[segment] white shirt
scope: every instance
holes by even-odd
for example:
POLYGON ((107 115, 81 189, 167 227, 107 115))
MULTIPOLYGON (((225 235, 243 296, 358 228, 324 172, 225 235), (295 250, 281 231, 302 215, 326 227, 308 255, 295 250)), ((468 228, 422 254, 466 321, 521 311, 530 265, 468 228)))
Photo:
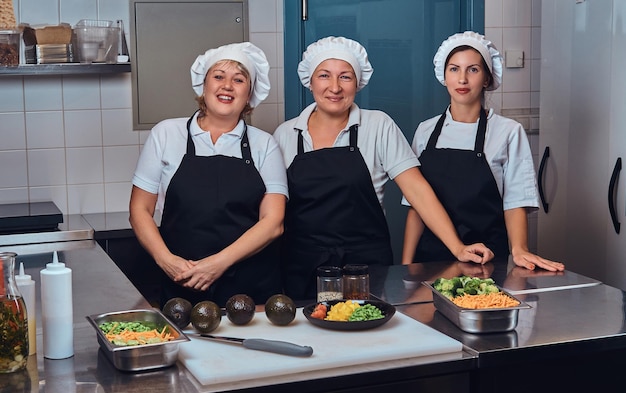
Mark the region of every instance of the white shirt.
MULTIPOLYGON (((349 127, 358 124, 358 147, 369 171, 378 199, 382 207, 384 194, 384 186, 387 181, 394 178, 406 170, 420 165, 406 138, 394 121, 388 115, 381 111, 361 109, 354 103, 350 110, 349 118, 346 128, 340 132, 332 147, 342 147, 349 146, 349 127)), ((289 167, 297 154, 298 136, 298 130, 302 130, 304 152, 313 151, 313 144, 311 136, 308 130, 308 119, 317 106, 313 103, 302 111, 299 116, 285 122, 279 126, 273 135, 280 147, 285 161, 285 166, 289 167)))
MULTIPOLYGON (((491 108, 488 117, 484 148, 484 154, 492 172, 503 200, 503 209, 507 210, 520 207, 538 208, 538 198, 537 183, 532 154, 526 133, 521 124, 511 119, 495 114, 491 108)), ((478 120, 474 123, 465 123, 454 121, 448 108, 446 112, 446 118, 435 148, 449 148, 465 150, 473 150, 478 127, 478 120)), ((424 150, 440 116, 440 114, 419 124, 412 143, 412 149, 419 157, 424 150)), ((403 198, 402 205, 409 205, 408 201, 403 198)))
MULTIPOLYGON (((186 126, 188 118, 165 119, 153 127, 142 149, 132 181, 133 185, 153 194, 158 194, 157 210, 163 211, 165 195, 170 182, 177 170, 186 152, 186 146, 188 134, 186 126)), ((286 172, 281 153, 277 144, 270 134, 253 126, 247 125, 247 133, 253 161, 266 187, 266 193, 275 193, 282 194, 288 197, 288 190, 286 172)), ((209 132, 204 131, 197 125, 197 112, 191 121, 190 129, 197 156, 208 156, 221 155, 242 158, 240 144, 244 128, 244 123, 241 119, 233 130, 220 136, 214 145, 209 132)))

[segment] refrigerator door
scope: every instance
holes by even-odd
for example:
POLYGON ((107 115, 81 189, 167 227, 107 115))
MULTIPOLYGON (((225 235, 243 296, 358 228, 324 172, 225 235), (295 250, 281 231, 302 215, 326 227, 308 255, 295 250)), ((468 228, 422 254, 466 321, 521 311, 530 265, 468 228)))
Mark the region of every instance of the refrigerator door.
MULTIPOLYGON (((548 146, 550 153, 540 181, 549 207, 548 211, 540 210, 538 222, 538 253, 545 257, 564 262, 568 270, 626 289, 626 269, 623 265, 626 243, 615 231, 609 210, 608 197, 610 179, 618 158, 625 153, 626 133, 624 107, 626 99, 626 76, 623 71, 626 58, 623 47, 625 6, 622 1, 591 1, 543 0, 542 5, 542 52, 540 110, 540 155, 548 146)), ((624 220, 624 181, 616 180, 613 198, 617 220, 624 220)))

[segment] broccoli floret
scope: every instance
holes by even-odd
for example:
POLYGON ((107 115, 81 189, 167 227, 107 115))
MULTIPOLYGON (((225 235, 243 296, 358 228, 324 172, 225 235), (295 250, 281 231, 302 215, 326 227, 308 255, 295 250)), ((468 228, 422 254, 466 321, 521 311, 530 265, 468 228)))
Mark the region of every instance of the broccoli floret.
POLYGON ((494 284, 489 284, 485 286, 484 293, 488 294, 489 293, 496 293, 500 292, 499 288, 494 284))
POLYGON ((441 291, 442 287, 442 284, 444 280, 443 278, 437 278, 433 283, 433 288, 437 290, 437 291, 441 291))
POLYGON ((438 278, 433 282, 433 287, 445 296, 451 299, 457 296, 461 296, 464 294, 474 295, 479 294, 495 293, 500 291, 498 287, 495 285, 495 281, 491 278, 482 279, 469 276, 458 276, 450 279, 438 278))
POLYGON ((469 278, 471 279, 467 280, 463 288, 463 293, 474 295, 479 293, 481 280, 476 278, 469 278))
POLYGON ((449 291, 451 292, 455 287, 454 282, 451 280, 445 280, 441 285, 441 290, 444 291, 449 291))
POLYGON ((433 287, 437 290, 441 292, 444 291, 452 291, 455 289, 455 285, 453 280, 451 280, 443 278, 437 278, 433 283, 433 287))
POLYGON ((456 288, 463 287, 464 283, 462 277, 453 277, 453 278, 449 280, 452 281, 454 288, 456 288))

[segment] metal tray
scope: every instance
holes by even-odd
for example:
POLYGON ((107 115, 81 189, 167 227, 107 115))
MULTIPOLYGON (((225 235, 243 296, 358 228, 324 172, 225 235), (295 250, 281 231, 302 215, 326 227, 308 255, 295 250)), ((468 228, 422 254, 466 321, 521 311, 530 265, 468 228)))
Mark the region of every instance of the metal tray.
POLYGON ((472 309, 462 308, 458 306, 434 288, 431 281, 424 281, 423 284, 431 289, 433 296, 433 301, 436 309, 463 331, 470 333, 484 333, 507 332, 515 329, 517 325, 519 310, 531 308, 531 306, 513 296, 499 287, 502 292, 520 302, 519 306, 504 308, 472 309))
POLYGON ((106 356, 117 369, 124 371, 140 371, 161 368, 171 366, 178 360, 179 343, 191 340, 176 326, 172 323, 158 309, 140 309, 91 315, 86 317, 96 331, 100 347, 106 356), (106 322, 139 322, 151 324, 160 330, 167 325, 167 328, 175 338, 170 342, 148 344, 133 346, 118 346, 111 343, 100 329, 99 325, 106 322))

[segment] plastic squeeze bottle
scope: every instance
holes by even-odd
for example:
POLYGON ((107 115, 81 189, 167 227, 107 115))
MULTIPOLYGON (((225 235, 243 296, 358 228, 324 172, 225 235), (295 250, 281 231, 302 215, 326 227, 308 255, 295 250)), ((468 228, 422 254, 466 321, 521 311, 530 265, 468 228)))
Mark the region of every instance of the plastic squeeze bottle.
POLYGON ((47 264, 45 269, 40 271, 41 285, 42 321, 43 339, 43 354, 46 359, 64 359, 74 355, 73 342, 73 312, 72 289, 72 274, 71 269, 66 267, 64 263, 59 262, 56 250, 53 255, 53 261, 47 264))
POLYGON ((19 290, 22 295, 26 306, 28 327, 29 349, 29 355, 32 355, 36 353, 36 297, 35 282, 30 275, 24 273, 24 266, 22 261, 19 268, 19 274, 15 275, 15 280, 19 290))

